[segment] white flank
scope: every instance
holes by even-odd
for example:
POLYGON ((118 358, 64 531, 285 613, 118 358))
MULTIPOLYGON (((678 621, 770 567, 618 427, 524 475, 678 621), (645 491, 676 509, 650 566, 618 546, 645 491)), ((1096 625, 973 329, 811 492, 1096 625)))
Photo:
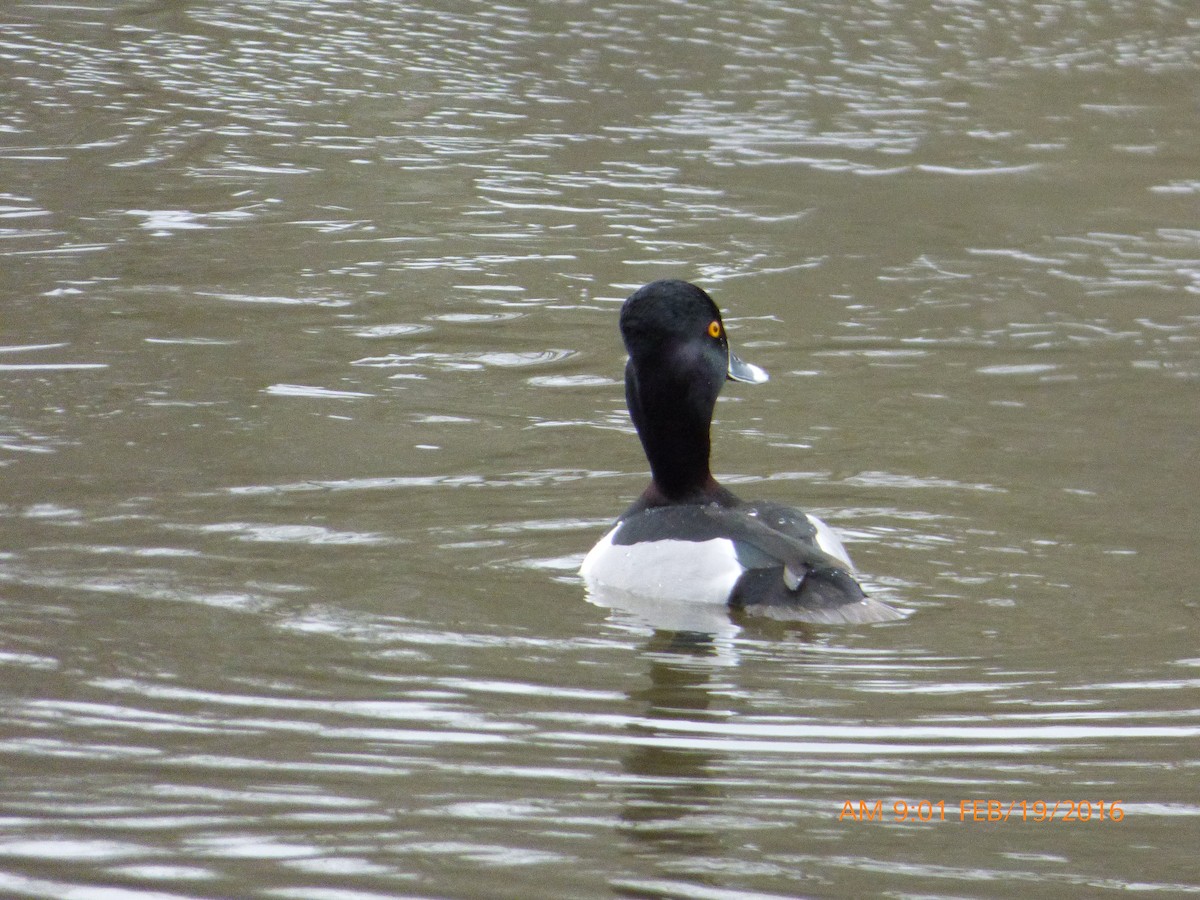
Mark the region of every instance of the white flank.
POLYGON ((744 570, 737 561, 732 542, 726 539, 702 541, 666 540, 643 542, 629 546, 612 544, 614 529, 604 536, 585 557, 579 572, 591 588, 599 586, 644 596, 652 596, 665 600, 698 603, 725 604, 734 586, 744 570))
POLYGON ((819 548, 824 552, 845 564, 849 571, 854 571, 854 567, 839 537, 834 529, 815 516, 805 513, 806 517, 816 530, 816 542, 819 548))

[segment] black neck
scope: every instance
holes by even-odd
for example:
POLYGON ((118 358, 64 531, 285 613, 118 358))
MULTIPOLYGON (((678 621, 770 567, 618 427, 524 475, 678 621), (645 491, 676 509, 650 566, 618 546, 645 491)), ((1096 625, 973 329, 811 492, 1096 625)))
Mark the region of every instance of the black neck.
POLYGON ((679 377, 667 369, 645 372, 646 377, 639 378, 631 362, 626 368, 626 397, 630 414, 649 462, 653 481, 643 498, 648 501, 671 502, 703 502, 725 493, 712 478, 710 467, 710 429, 712 413, 720 386, 692 378, 683 383, 672 384, 670 379, 679 377))

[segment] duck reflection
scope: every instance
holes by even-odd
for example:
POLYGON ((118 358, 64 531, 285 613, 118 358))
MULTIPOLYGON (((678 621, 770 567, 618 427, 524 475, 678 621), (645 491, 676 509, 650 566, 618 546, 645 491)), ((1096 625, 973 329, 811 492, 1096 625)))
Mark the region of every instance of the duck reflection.
POLYGON ((717 676, 730 665, 727 647, 722 647, 722 640, 709 633, 686 631, 657 631, 647 646, 649 685, 629 692, 630 699, 645 708, 643 717, 629 727, 638 738, 623 758, 623 768, 632 778, 625 792, 621 814, 622 830, 638 845, 658 853, 669 851, 672 856, 701 857, 721 852, 725 829, 713 826, 726 797, 721 781, 714 778, 714 752, 693 746, 673 733, 655 730, 654 720, 703 722, 726 718, 732 711, 717 701, 728 694, 728 685, 717 676))

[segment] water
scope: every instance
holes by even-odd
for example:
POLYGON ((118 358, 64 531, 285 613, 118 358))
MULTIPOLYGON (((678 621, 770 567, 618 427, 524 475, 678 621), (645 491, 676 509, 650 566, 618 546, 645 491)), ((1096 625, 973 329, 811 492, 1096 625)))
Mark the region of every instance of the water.
POLYGON ((1195 530, 1200 362, 1200 126, 1194 112, 1200 21, 1190 3, 784 4, 398 4, 327 2, 9 4, 0 15, 0 829, 0 894, 16 897, 458 897, 1103 896, 1120 891, 1200 894, 1195 530), (585 551, 645 481, 645 466, 622 407, 616 309, 634 286, 667 275, 696 279, 717 297, 739 353, 773 374, 764 386, 730 385, 719 407, 714 469, 740 494, 803 504, 841 529, 871 591, 911 613, 902 623, 843 629, 671 618, 590 604, 574 572, 585 551))

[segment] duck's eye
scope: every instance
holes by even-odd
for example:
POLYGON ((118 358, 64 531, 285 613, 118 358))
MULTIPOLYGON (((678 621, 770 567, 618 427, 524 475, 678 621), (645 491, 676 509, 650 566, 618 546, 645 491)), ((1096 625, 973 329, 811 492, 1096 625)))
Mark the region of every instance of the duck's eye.
POLYGON ((719 338, 722 334, 722 328, 721 323, 717 320, 713 320, 709 325, 707 330, 709 335, 713 338, 719 338))

